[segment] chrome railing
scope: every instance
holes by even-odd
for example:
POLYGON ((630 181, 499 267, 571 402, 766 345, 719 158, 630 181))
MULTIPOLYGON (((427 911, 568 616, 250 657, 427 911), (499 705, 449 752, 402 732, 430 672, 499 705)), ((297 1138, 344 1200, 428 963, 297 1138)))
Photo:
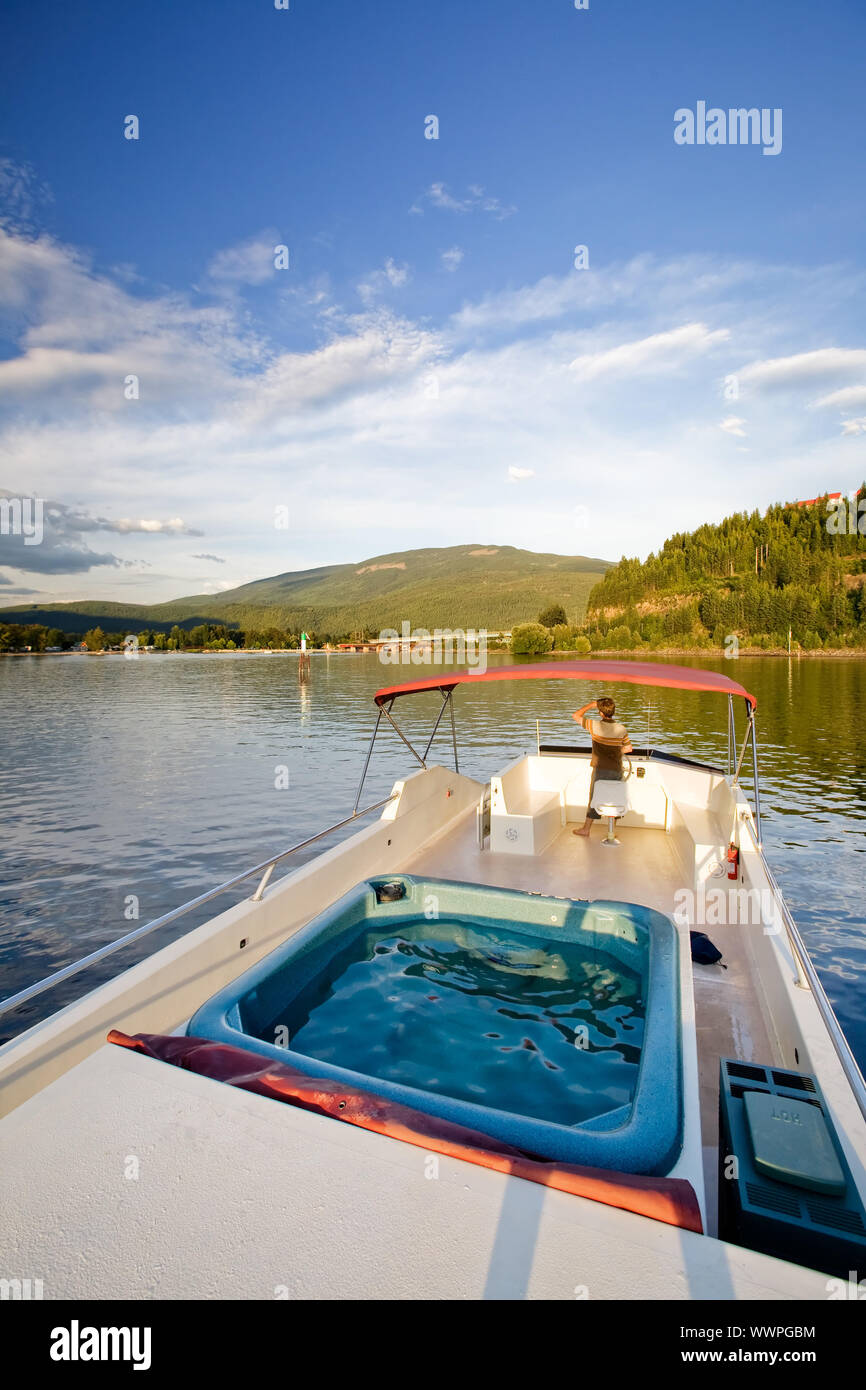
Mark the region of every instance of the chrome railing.
POLYGON ((866 1120, 866 1082, 840 1025, 777 881, 766 859, 752 822, 747 820, 743 822, 749 833, 781 913, 798 972, 806 981, 827 1029, 843 1070, 862 1114, 866 1120))
POLYGON ((397 792, 360 811, 356 811, 346 818, 237 875, 178 907, 118 938, 0 1002, 0 1015, 3 1015, 89 967, 235 887, 255 875, 262 875, 261 880, 250 901, 260 902, 275 866, 282 860, 360 818, 380 809, 397 798, 397 792))

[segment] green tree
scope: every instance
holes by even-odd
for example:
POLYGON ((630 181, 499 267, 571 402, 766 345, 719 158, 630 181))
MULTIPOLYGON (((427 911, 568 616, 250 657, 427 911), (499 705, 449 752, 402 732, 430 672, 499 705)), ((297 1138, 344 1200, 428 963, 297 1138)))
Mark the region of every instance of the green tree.
POLYGON ((47 632, 44 626, 36 624, 28 624, 24 630, 24 646, 35 652, 42 652, 47 644, 46 641, 47 632))
POLYGON ((84 643, 89 651, 103 651, 107 644, 107 640, 106 635, 99 626, 86 632, 84 638, 84 643))
POLYGON ((541 626, 552 629, 558 626, 562 626, 567 625, 568 621, 565 610, 561 604, 552 604, 541 613, 538 618, 538 622, 541 626))
POLYGON ((551 650, 553 643, 552 633, 544 626, 538 623, 517 624, 512 630, 511 649, 514 655, 534 655, 545 654, 551 650))
POLYGON ((20 625, 14 624, 0 624, 0 652, 20 651, 24 644, 24 633, 20 625))

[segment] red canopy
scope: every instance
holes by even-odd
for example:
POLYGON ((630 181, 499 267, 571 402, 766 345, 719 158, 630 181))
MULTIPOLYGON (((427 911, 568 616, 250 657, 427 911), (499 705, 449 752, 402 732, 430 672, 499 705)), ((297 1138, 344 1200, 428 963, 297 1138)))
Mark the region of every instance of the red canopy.
POLYGON ((493 668, 482 673, 469 670, 445 673, 383 688, 376 692, 375 703, 379 705, 403 695, 426 690, 451 690, 460 684, 472 684, 487 681, 557 679, 569 679, 596 682, 609 681, 648 686, 665 687, 737 695, 747 700, 754 712, 757 703, 756 698, 736 682, 722 674, 711 671, 652 662, 606 660, 601 658, 592 660, 577 660, 493 668))

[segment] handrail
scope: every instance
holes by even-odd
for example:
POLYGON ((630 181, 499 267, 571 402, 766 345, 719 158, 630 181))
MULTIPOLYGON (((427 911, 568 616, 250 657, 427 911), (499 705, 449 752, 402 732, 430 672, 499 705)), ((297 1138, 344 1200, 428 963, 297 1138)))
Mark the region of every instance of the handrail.
POLYGON ((837 1018, 777 881, 765 857, 763 850, 751 821, 745 820, 746 825, 777 902, 781 909, 787 935, 799 969, 805 977, 833 1044, 841 1065, 865 1121, 866 1119, 866 1082, 837 1018))
POLYGON ((398 797, 399 793, 393 793, 387 797, 275 855, 189 901, 68 965, 0 1002, 0 1016, 8 1012, 153 931, 168 924, 257 874, 264 875, 251 901, 259 902, 275 865, 288 856, 362 817, 385 806, 398 797))

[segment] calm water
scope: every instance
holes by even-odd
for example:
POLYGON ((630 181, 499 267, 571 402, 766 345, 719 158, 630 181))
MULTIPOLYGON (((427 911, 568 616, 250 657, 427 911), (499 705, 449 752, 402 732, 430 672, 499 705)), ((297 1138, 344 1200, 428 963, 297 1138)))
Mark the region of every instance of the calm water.
MULTIPOLYGON (((296 656, 17 657, 0 659, 1 752, 0 757, 0 995, 4 996, 136 926, 158 914, 350 813, 374 714, 371 695, 379 686, 429 673, 424 667, 382 667, 375 656, 312 656, 310 682, 299 686, 296 656)), ((862 1067, 866 1062, 866 755, 861 734, 866 682, 866 661, 744 659, 714 664, 758 695, 765 848, 862 1067)), ((486 780, 503 762, 534 746, 536 718, 549 742, 578 739, 570 712, 597 692, 580 684, 522 682, 461 690, 456 699, 462 771, 486 780)), ((633 739, 722 764, 726 756, 725 699, 707 694, 622 687, 614 693, 633 739)), ((12 1035, 231 903, 228 895, 0 1021, 0 1039, 12 1035)), ((384 734, 365 789, 364 805, 386 795, 395 777, 410 771, 411 758, 394 733, 384 734)), ((429 728, 438 700, 436 694, 405 702, 400 716, 409 729, 429 728)), ((446 762, 450 743, 440 729, 441 757, 446 762)))
POLYGON ((261 1035, 272 1042, 278 1025, 287 1026, 291 1050, 367 1075, 503 1110, 570 1126, 628 1103, 633 1098, 643 1033, 641 976, 606 954, 565 942, 549 945, 534 937, 504 935, 502 930, 442 920, 433 937, 427 921, 360 935, 261 1035))

